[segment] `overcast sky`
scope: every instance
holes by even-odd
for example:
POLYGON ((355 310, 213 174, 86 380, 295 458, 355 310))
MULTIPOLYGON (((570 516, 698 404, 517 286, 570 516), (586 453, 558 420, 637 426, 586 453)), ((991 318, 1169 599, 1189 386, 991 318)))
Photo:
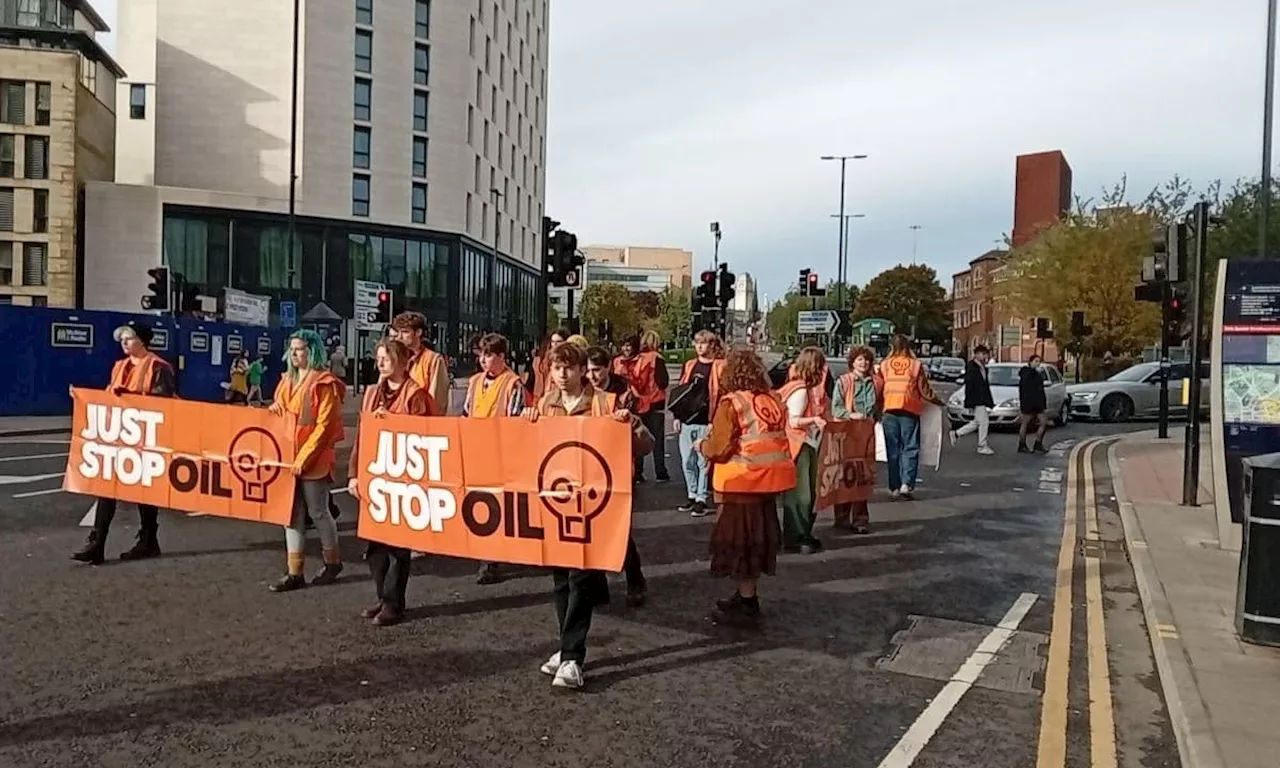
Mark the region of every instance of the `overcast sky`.
MULTIPOLYGON (((857 284, 912 256, 911 224, 920 224, 918 255, 946 278, 1011 230, 1014 157, 1020 153, 1061 148, 1074 170, 1075 192, 1089 197, 1127 172, 1132 190, 1148 187, 1178 172, 1198 182, 1258 175, 1266 0, 1079 0, 1066 4, 1035 0, 905 0, 894 4, 866 0, 552 0, 547 212, 588 243, 680 246, 694 251, 700 268, 711 263, 710 221, 722 223, 721 259, 761 278, 761 290, 776 298, 806 265, 826 277, 835 271, 839 164, 819 161, 821 154, 869 154, 849 167, 846 211, 867 215, 851 224, 850 279, 857 284)), ((95 5, 114 24, 116 0, 99 0, 95 5)))

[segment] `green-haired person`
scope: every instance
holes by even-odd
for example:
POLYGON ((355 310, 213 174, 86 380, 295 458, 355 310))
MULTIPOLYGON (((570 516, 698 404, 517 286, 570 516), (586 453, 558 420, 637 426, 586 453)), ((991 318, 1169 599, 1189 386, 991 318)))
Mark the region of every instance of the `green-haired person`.
POLYGON ((337 527, 328 509, 336 459, 335 448, 343 437, 342 402, 345 395, 345 385, 328 371, 325 350, 319 335, 310 330, 298 330, 291 335, 284 361, 286 368, 268 411, 276 415, 291 414, 296 418, 296 455, 292 470, 297 479, 291 524, 285 528, 288 557, 286 575, 270 587, 273 592, 286 592, 304 587, 307 583, 303 574, 306 524, 309 516, 322 541, 324 567, 311 583, 317 585, 334 583, 343 568, 339 555, 337 527))

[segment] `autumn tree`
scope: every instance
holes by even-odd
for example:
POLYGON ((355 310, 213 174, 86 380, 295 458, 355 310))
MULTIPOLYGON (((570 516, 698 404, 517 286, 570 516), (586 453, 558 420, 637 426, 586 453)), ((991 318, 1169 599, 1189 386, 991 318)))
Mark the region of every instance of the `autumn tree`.
POLYGON ((690 343, 691 297, 689 291, 669 285, 658 298, 657 330, 663 340, 681 346, 685 346, 690 343))
POLYGON ((853 315, 854 322, 869 318, 884 318, 892 322, 895 328, 904 333, 914 331, 916 337, 934 339, 949 338, 952 314, 945 289, 938 282, 936 271, 927 265, 899 265, 882 272, 867 283, 859 294, 853 315))
POLYGON ((650 320, 655 320, 659 317, 660 309, 660 294, 648 290, 633 292, 631 295, 636 307, 643 319, 650 320))
POLYGON ((608 319, 614 339, 620 339, 639 332, 644 319, 636 305, 633 294, 620 284, 604 282, 592 282, 583 290, 581 298, 581 316, 583 332, 590 337, 604 320, 608 319))

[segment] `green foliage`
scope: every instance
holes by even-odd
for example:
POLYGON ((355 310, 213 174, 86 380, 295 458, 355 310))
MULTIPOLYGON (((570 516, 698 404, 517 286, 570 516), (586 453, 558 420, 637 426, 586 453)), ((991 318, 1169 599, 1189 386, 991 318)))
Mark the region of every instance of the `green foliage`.
POLYGON ((860 293, 853 315, 854 322, 871 317, 889 319, 900 332, 909 333, 914 328, 916 337, 933 339, 950 338, 952 311, 945 289, 938 283, 936 271, 927 265, 899 265, 882 272, 866 284, 860 293))
MULTIPOLYGON (((797 332, 799 312, 815 308, 815 299, 801 295, 793 289, 787 292, 782 299, 776 302, 767 310, 765 325, 770 339, 776 344, 796 343, 799 339, 797 332)), ((816 309, 838 309, 837 292, 838 283, 832 281, 827 284, 825 296, 816 299, 816 309)), ((844 307, 856 306, 859 294, 859 286, 851 285, 845 288, 843 299, 844 307)))
POLYGON ((558 310, 548 302, 547 305, 547 312, 546 316, 547 326, 548 329, 554 329, 560 326, 560 316, 558 310))
POLYGON ((690 292, 670 285, 663 293, 658 296, 657 330, 664 342, 673 343, 679 346, 687 345, 690 341, 691 299, 690 292))
POLYGON ((638 332, 644 320, 630 291, 616 283, 593 282, 583 290, 581 298, 581 310, 582 330, 589 336, 593 335, 599 324, 606 319, 610 322, 614 339, 619 340, 638 332))
POLYGON ((647 320, 655 320, 659 317, 660 309, 660 294, 650 291, 639 291, 631 294, 637 309, 643 318, 647 320))

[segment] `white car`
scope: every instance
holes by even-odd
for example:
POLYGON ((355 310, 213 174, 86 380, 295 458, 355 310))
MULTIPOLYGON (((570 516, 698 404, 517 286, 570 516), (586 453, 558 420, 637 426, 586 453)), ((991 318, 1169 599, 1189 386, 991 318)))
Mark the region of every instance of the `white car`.
MULTIPOLYGON (((1018 424, 1021 415, 1018 385, 1018 372, 1024 365, 1015 363, 992 363, 987 366, 988 380, 995 406, 990 413, 991 426, 1018 424)), ((1052 366, 1042 365, 1039 370, 1044 382, 1046 398, 1046 413, 1050 414, 1055 426, 1066 425, 1071 407, 1066 385, 1059 371, 1052 366)), ((962 378, 960 385, 947 402, 948 415, 954 427, 972 420, 973 416, 972 410, 964 407, 965 391, 962 378)))

